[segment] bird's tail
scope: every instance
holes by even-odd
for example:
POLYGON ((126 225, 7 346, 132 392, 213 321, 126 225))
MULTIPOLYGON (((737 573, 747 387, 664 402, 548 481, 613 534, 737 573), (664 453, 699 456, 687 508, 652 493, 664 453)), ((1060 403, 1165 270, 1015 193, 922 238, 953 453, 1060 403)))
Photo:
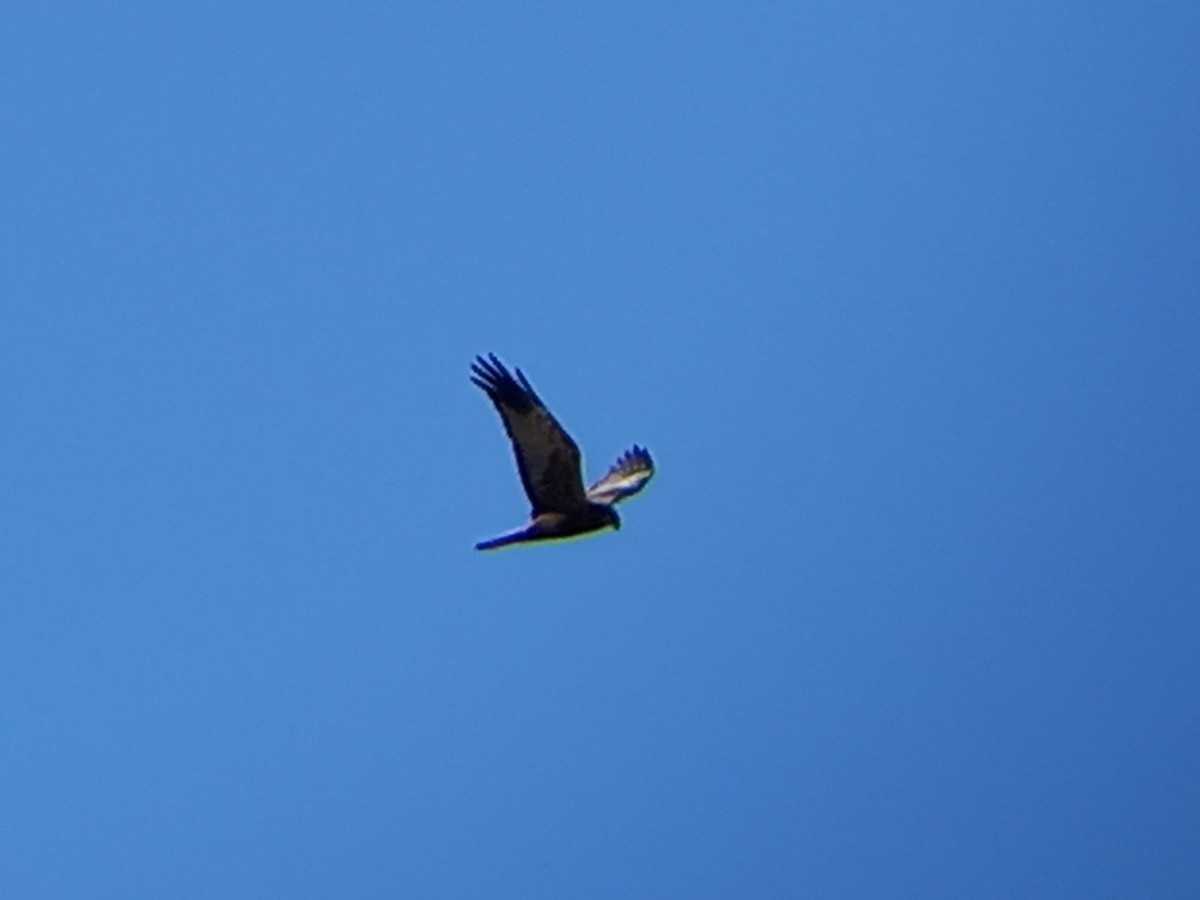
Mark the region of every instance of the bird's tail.
POLYGON ((474 548, 477 550, 489 550, 508 545, 525 541, 529 538, 529 529, 526 528, 477 543, 474 548))

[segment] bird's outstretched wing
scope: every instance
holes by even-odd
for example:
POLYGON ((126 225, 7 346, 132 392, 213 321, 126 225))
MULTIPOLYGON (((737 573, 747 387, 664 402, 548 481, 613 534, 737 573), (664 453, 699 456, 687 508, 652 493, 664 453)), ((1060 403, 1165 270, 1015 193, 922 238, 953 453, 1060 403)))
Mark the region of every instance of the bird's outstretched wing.
POLYGON ((588 488, 586 493, 588 501, 611 505, 635 494, 642 489, 652 476, 654 472, 653 462, 648 451, 636 445, 621 456, 605 475, 588 488))
POLYGON ((495 355, 489 354, 488 358, 478 357, 472 367, 472 381, 486 393, 501 415, 506 431, 513 445, 521 480, 532 505, 532 516, 548 512, 569 512, 585 507, 587 502, 582 479, 579 448, 553 417, 519 369, 512 375, 495 355))

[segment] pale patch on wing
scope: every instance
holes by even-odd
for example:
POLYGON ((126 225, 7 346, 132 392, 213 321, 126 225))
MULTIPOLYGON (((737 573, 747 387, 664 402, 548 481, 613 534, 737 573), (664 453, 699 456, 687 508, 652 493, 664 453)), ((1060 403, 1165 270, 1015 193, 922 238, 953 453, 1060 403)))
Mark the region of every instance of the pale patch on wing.
POLYGON ((632 449, 623 454, 604 476, 588 488, 587 493, 588 500, 595 503, 614 504, 640 491, 650 479, 654 472, 653 462, 648 451, 635 445, 632 449))

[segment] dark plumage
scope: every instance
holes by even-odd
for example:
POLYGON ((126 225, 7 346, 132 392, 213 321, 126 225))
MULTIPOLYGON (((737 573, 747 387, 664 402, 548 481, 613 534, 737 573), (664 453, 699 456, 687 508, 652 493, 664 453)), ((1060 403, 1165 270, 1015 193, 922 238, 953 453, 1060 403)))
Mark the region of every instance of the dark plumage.
POLYGON ((472 366, 472 382, 484 391, 499 412, 514 449, 520 478, 531 504, 531 523, 521 530, 476 544, 477 549, 489 549, 509 544, 570 537, 621 525, 613 504, 639 491, 654 473, 653 463, 648 451, 636 445, 620 457, 605 476, 586 489, 583 484, 579 448, 548 410, 519 368, 512 375, 495 355, 477 357, 472 366))

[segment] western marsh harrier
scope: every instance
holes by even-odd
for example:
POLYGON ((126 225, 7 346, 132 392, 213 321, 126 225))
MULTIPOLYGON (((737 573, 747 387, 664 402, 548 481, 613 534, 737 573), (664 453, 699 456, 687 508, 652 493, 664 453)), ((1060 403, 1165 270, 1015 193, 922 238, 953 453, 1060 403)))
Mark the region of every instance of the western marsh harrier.
POLYGON ((637 445, 624 453, 601 479, 585 489, 582 477, 580 450, 551 414, 518 368, 513 376, 494 354, 485 359, 479 356, 472 365, 472 382, 483 390, 498 410, 514 449, 521 481, 532 505, 530 524, 523 529, 478 543, 475 549, 486 550, 511 544, 571 537, 621 525, 614 504, 638 492, 654 474, 650 453, 637 445))

